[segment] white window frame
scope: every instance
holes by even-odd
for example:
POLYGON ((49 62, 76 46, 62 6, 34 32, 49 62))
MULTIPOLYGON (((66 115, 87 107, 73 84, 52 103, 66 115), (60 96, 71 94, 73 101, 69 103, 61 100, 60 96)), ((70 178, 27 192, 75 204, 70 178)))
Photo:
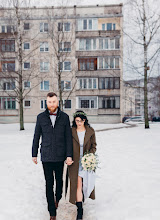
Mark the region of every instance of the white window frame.
POLYGON ((24 99, 24 108, 28 108, 27 109, 31 108, 31 100, 29 99, 24 99), (30 106, 25 106, 25 101, 29 101, 30 102, 30 106))
POLYGON ((49 72, 50 67, 49 62, 44 62, 45 61, 41 62, 40 63, 40 72, 49 72), (48 67, 48 69, 46 70, 44 69, 45 63, 47 63, 48 67), (43 65, 43 69, 41 71, 41 63, 43 65))
MULTIPOLYGON (((117 56, 111 57, 113 56, 109 56, 107 57, 98 57, 98 63, 97 61, 98 70, 103 69, 120 69, 120 66, 119 68, 115 68, 115 60, 116 58, 120 59, 121 58, 119 57, 115 57, 117 56), (102 58, 103 60, 103 68, 99 68, 99 59, 102 58), (110 60, 111 58, 115 59, 113 60, 114 64, 114 68, 110 68, 110 60), (104 68, 105 64, 105 58, 108 58, 108 68, 104 68)), ((119 66, 120 64, 120 60, 119 61, 119 66)))
MULTIPOLYGON (((45 91, 49 91, 49 87, 47 90, 45 89, 44 88, 44 82, 48 82, 49 84, 49 80, 45 80, 41 81, 40 86, 40 91, 45 91), (42 82, 42 86, 43 88, 41 88, 41 84, 42 82)), ((50 83, 49 86, 50 88, 50 83)))
POLYGON ((71 48, 70 46, 70 50, 68 51, 63 50, 65 49, 64 44, 66 43, 70 43, 71 45, 71 42, 67 41, 65 42, 61 42, 62 46, 62 50, 58 50, 61 52, 68 53, 66 52, 71 52, 71 48))
POLYGON ((62 30, 58 31, 59 32, 71 32, 71 22, 63 22, 58 22, 58 26, 59 24, 60 23, 62 24, 62 30), (68 23, 70 24, 70 30, 68 31, 65 30, 65 24, 68 23))
POLYGON ((72 67, 70 70, 65 70, 64 67, 65 66, 64 63, 69 62, 70 64, 70 68, 71 66, 71 61, 66 61, 62 62, 59 63, 62 63, 62 69, 60 69, 60 71, 64 71, 69 72, 67 71, 72 71, 72 67))
POLYGON ((23 45, 23 50, 28 51, 30 50, 30 42, 24 42, 23 45), (25 44, 29 44, 29 49, 25 49, 24 46, 25 44))
POLYGON ((47 103, 47 100, 45 99, 41 99, 40 102, 40 110, 45 110, 46 109, 45 106, 45 100, 47 103), (43 108, 41 108, 41 102, 43 102, 43 108))
POLYGON ((31 63, 29 62, 24 62, 23 65, 23 70, 30 70, 31 68, 31 63), (29 68, 25 68, 24 65, 25 63, 29 63, 30 65, 30 67, 29 68))
POLYGON ((24 81, 23 84, 24 89, 30 89, 31 87, 31 82, 29 81, 24 81), (25 87, 25 82, 29 82, 30 83, 30 87, 25 87))
POLYGON ((63 84, 64 90, 62 91, 68 91, 72 90, 72 82, 69 80, 61 80, 61 83, 64 82, 64 86, 63 84), (71 88, 70 89, 66 89, 65 86, 66 81, 67 82, 70 82, 71 86, 71 88))
MULTIPOLYGON (((94 109, 98 109, 98 104, 97 100, 98 102, 97 96, 82 96, 78 96, 78 106, 79 104, 79 98, 83 98, 84 97, 84 101, 85 100, 89 100, 89 108, 85 108, 86 109, 91 109, 89 110, 94 109), (94 100, 94 102, 96 98, 97 106, 96 108, 91 108, 91 101, 94 100), (86 98, 88 97, 88 99, 86 98)), ((80 109, 84 109, 83 107, 79 106, 77 107, 80 109)))
POLYGON ((49 29, 49 24, 46 22, 40 22, 40 26, 39 29, 40 33, 48 33, 49 29), (46 32, 44 29, 45 24, 48 24, 48 30, 46 32), (42 30, 41 32, 41 28, 42 26, 42 30))
POLYGON ((81 90, 93 90, 98 89, 98 78, 79 78, 78 81, 78 89, 81 90), (92 88, 89 88, 89 79, 93 80, 92 81, 92 88), (87 85, 86 83, 87 87, 88 88, 84 88, 84 79, 88 80, 87 81, 87 85), (96 80, 96 88, 93 88, 93 81, 96 80), (82 80, 82 88, 80 88, 80 80, 82 80))
POLYGON ((49 45, 48 42, 41 42, 40 45, 40 52, 43 52, 41 53, 45 52, 49 52, 49 45), (48 50, 45 49, 47 49, 48 47, 48 50), (41 50, 42 49, 44 50, 41 50))
POLYGON ((89 18, 85 19, 82 20, 82 30, 84 31, 93 30, 93 20, 92 18, 87 19, 89 18), (84 20, 87 20, 87 29, 84 29, 84 25, 83 24, 84 24, 84 20), (92 28, 90 30, 89 25, 89 20, 91 20, 92 22, 92 28))
POLYGON ((6 89, 4 90, 4 86, 5 82, 7 85, 13 83, 15 84, 15 89, 16 87, 16 81, 7 79, 8 80, 4 79, 3 81, 3 78, 0 82, 0 91, 10 91, 14 91, 14 89, 6 89))
POLYGON ((12 30, 15 30, 15 26, 13 25, 8 25, 10 24, 6 25, 1 25, 1 33, 10 33, 10 32, 7 32, 7 26, 11 26, 11 32, 12 34, 14 31, 12 30), (5 32, 2 32, 2 26, 5 27, 5 32))

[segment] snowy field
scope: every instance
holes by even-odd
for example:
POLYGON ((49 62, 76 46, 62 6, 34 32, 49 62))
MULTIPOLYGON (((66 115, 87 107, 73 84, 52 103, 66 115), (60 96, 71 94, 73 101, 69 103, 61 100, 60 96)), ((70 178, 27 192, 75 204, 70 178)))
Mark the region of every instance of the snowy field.
MULTIPOLYGON (((96 189, 96 200, 92 201, 89 199, 85 201, 84 208, 84 220, 160 220, 160 123, 150 124, 151 129, 145 130, 143 124, 138 124, 137 127, 109 130, 96 133, 98 146, 97 146, 100 162, 101 160, 100 168, 97 172, 96 189)), ((31 148, 34 129, 35 124, 25 124, 25 131, 19 131, 19 124, 14 124, 6 125, 1 123, 0 128, 0 180, 0 220, 49 220, 45 195, 45 185, 41 161, 36 166, 31 160, 31 148)), ((76 207, 63 198, 60 203, 58 211, 57 220, 75 220, 76 212, 76 207)), ((96 130, 102 128, 111 128, 111 125, 92 125, 96 130)), ((123 126, 122 124, 117 126, 123 126)))

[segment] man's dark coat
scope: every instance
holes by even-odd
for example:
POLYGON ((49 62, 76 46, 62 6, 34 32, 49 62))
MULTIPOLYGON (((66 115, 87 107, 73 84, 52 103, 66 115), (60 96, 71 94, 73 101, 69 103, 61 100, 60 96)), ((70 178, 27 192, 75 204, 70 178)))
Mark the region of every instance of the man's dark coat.
POLYGON ((73 153, 72 134, 70 125, 69 116, 65 113, 61 111, 59 107, 58 108, 55 124, 53 128, 48 109, 38 115, 35 130, 34 137, 32 147, 32 157, 37 157, 40 137, 42 137, 40 152, 41 152, 41 160, 44 162, 58 162, 63 161, 68 157, 72 157, 73 153))

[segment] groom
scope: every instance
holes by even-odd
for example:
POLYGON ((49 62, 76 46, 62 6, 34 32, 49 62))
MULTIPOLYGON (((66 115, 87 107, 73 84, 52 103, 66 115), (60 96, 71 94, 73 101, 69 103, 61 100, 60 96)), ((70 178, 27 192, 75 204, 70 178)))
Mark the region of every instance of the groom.
POLYGON ((40 147, 42 165, 43 167, 46 184, 46 195, 48 206, 48 210, 50 214, 50 220, 56 220, 56 210, 58 207, 58 203, 62 196, 63 180, 63 173, 64 161, 66 160, 67 165, 71 165, 73 161, 72 160, 73 150, 72 141, 72 137, 70 124, 69 117, 66 113, 62 112, 58 106, 58 99, 56 94, 52 92, 47 94, 47 107, 45 111, 41 113, 37 116, 37 120, 35 130, 32 147, 32 159, 35 164, 37 164, 37 158, 40 136, 41 138, 41 149, 40 147), (54 192, 53 188, 54 184, 54 175, 55 173, 56 187, 56 192, 54 197, 54 192))

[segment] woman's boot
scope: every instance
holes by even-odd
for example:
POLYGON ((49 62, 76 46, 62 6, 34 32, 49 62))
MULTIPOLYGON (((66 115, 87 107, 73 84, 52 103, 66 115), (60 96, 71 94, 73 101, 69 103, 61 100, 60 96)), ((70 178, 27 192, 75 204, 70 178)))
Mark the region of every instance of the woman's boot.
POLYGON ((77 219, 75 220, 82 220, 83 218, 83 211, 82 202, 76 202, 77 210, 77 219))

